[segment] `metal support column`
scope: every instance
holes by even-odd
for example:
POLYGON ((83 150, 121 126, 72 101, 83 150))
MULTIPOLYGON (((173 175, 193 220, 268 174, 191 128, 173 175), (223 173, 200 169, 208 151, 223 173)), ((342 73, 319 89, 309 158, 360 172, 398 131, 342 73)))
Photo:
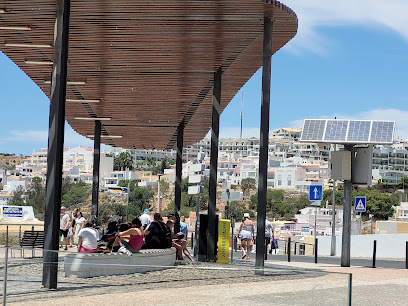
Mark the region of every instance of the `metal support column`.
POLYGON ((45 202, 44 229, 43 274, 42 283, 45 289, 57 289, 58 259, 58 250, 60 217, 63 157, 65 110, 68 53, 69 35, 70 0, 56 0, 56 14, 53 64, 51 84, 50 105, 49 134, 48 144, 47 165, 46 195, 45 202))
POLYGON ((220 67, 214 74, 213 97, 212 117, 211 140, 210 172, 209 185, 208 219, 207 232, 206 231, 207 239, 207 261, 216 261, 215 251, 217 234, 216 231, 216 209, 217 175, 218 159, 219 137, 219 124, 220 110, 221 88, 222 67, 220 67))
POLYGON ((265 17, 264 20, 263 56, 262 89, 261 114, 260 137, 259 171, 258 190, 257 221, 256 254, 255 267, 264 267, 265 237, 266 202, 267 198, 267 181, 268 159, 269 128, 270 106, 270 95, 271 73, 272 41, 272 30, 273 22, 271 18, 265 17))
POLYGON ((335 233, 336 227, 336 217, 335 200, 336 190, 335 188, 336 184, 336 180, 333 179, 333 183, 332 202, 332 228, 331 247, 331 256, 335 256, 336 254, 336 237, 335 233))
MULTIPOLYGON (((341 262, 341 267, 350 267, 350 255, 351 233, 351 216, 352 194, 352 180, 344 180, 344 188, 343 223, 342 243, 341 262)), ((351 151, 352 147, 351 145, 345 145, 345 150, 351 151)))
POLYGON ((182 162, 183 148, 184 126, 183 122, 179 124, 177 131, 177 147, 176 166, 176 170, 175 193, 175 203, 174 212, 176 219, 176 223, 174 227, 174 232, 177 233, 180 231, 180 214, 181 196, 181 192, 182 170, 182 162))
POLYGON ((96 226, 98 222, 98 210, 99 188, 99 183, 100 161, 100 151, 101 129, 101 123, 98 119, 96 122, 95 120, 94 135, 94 142, 93 165, 93 174, 92 197, 91 220, 94 226, 96 226))

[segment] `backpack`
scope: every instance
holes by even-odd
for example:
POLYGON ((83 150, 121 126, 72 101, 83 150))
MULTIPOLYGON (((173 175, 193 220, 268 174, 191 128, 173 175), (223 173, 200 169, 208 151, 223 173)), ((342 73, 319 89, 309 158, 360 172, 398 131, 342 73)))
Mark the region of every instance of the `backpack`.
POLYGON ((172 242, 171 231, 169 227, 165 223, 161 222, 159 222, 161 229, 161 243, 163 248, 168 248, 172 247, 172 242))

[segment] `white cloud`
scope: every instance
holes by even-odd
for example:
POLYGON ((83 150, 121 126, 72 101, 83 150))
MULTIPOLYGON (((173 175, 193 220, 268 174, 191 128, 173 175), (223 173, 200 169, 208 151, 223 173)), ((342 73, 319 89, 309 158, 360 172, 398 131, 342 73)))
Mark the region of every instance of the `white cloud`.
POLYGON ((31 142, 29 143, 36 142, 47 142, 48 137, 48 133, 47 131, 37 130, 21 130, 23 131, 16 130, 12 130, 8 132, 8 136, 2 139, 2 141, 13 142, 13 141, 18 142, 31 142))
POLYGON ((322 54, 332 42, 330 38, 319 34, 318 28, 322 26, 346 26, 359 25, 374 28, 385 28, 393 30, 404 38, 408 43, 408 19, 405 14, 408 10, 408 1, 404 0, 394 0, 390 1, 376 0, 339 1, 331 0, 309 0, 305 1, 293 0, 284 0, 283 2, 295 11, 298 17, 299 23, 298 33, 293 40, 287 47, 288 52, 300 53, 302 49, 322 54))
MULTIPOLYGON (((396 121, 395 135, 395 139, 399 138, 403 140, 408 139, 408 120, 405 119, 408 118, 408 111, 401 110, 397 109, 376 109, 349 115, 351 114, 342 114, 338 113, 327 115, 322 116, 314 119, 323 119, 336 118, 338 119, 373 120, 396 121)), ((289 123, 294 127, 302 128, 303 124, 303 119, 295 120, 289 123)))
MULTIPOLYGON (((8 132, 8 136, 4 138, 0 139, 3 144, 9 142, 23 142, 29 144, 35 144, 35 145, 43 148, 47 147, 48 141, 48 130, 12 130, 8 132)), ((79 145, 89 147, 93 147, 93 141, 77 133, 67 124, 65 125, 64 146, 67 147, 75 147, 79 145)))

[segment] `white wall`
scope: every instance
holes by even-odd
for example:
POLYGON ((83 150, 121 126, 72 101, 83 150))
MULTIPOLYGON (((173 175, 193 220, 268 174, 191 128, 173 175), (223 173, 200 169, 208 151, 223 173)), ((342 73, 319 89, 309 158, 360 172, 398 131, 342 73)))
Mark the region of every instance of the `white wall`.
MULTIPOLYGON (((351 257, 372 257, 373 253, 373 241, 377 239, 377 258, 405 258, 405 251, 406 241, 408 241, 408 234, 394 234, 382 235, 376 234, 378 235, 351 235, 351 257)), ((331 236, 318 237, 318 254, 324 256, 330 256, 331 244, 331 236)), ((341 248, 342 236, 336 236, 336 256, 341 256, 341 248)))

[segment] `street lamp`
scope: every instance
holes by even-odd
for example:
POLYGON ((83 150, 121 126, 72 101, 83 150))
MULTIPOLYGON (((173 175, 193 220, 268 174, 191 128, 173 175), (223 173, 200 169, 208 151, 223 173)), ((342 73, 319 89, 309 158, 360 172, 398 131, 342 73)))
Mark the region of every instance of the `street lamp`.
POLYGON ((157 208, 157 212, 160 213, 160 177, 164 174, 158 174, 158 197, 157 208))

